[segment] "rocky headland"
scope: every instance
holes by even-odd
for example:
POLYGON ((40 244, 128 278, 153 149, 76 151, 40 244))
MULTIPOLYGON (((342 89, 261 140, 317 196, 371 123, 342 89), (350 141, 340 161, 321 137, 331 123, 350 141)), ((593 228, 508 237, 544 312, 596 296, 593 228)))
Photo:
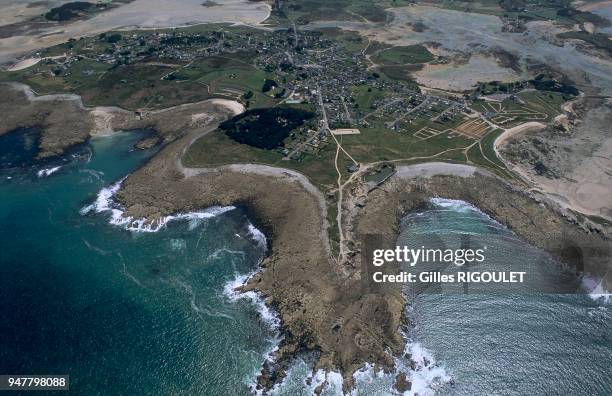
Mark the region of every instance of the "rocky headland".
POLYGON ((530 243, 549 252, 577 270, 604 276, 611 243, 600 234, 579 229, 560 213, 554 204, 543 201, 485 171, 470 166, 434 163, 398 167, 396 173, 380 186, 369 190, 357 176, 342 206, 350 251, 345 261, 337 262, 330 252, 325 200, 320 191, 299 173, 272 167, 240 164, 208 169, 185 168, 180 161, 185 150, 196 139, 203 139, 223 120, 240 110, 228 101, 208 101, 147 114, 97 108, 92 109, 82 106, 77 97, 32 98, 23 89, 7 90, 11 96, 0 103, 1 110, 10 115, 2 123, 0 133, 5 133, 20 126, 37 126, 43 129, 41 156, 53 155, 96 134, 122 129, 152 127, 166 144, 159 153, 124 181, 115 199, 125 208, 125 215, 154 222, 170 214, 191 211, 216 205, 234 205, 243 208, 253 223, 265 233, 269 242, 267 255, 261 264, 262 269, 243 286, 243 290, 256 290, 278 311, 282 321, 283 340, 272 362, 266 362, 258 381, 260 387, 266 389, 281 381, 290 358, 300 351, 315 351, 318 357, 315 368, 341 372, 346 390, 352 388, 354 372, 366 363, 388 370, 392 369, 395 357, 402 352, 405 344, 401 331, 405 324, 405 297, 399 284, 372 285, 368 278, 365 236, 382 235, 382 243, 393 244, 398 233, 400 219, 409 212, 425 208, 432 197, 459 199, 471 203, 530 243))

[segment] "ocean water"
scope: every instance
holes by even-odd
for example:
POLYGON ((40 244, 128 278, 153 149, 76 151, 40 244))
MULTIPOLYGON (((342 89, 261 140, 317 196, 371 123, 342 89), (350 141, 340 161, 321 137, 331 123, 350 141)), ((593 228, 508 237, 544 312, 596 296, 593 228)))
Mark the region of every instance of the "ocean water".
POLYGON ((573 394, 578 395, 612 395, 612 317, 609 304, 590 296, 578 287, 572 274, 546 254, 522 241, 502 226, 464 202, 440 199, 434 201, 434 209, 406 217, 403 221, 403 229, 399 242, 412 247, 432 244, 454 249, 462 246, 476 248, 487 247, 483 269, 526 271, 530 281, 514 290, 497 291, 497 284, 477 289, 460 290, 445 288, 409 294, 408 314, 413 326, 407 333, 409 340, 435 358, 436 364, 448 378, 433 381, 440 395, 474 395, 478 394, 531 395, 573 394))
POLYGON ((133 232, 109 223, 112 213, 82 210, 96 201, 100 191, 122 178, 149 158, 155 152, 134 150, 132 146, 143 134, 124 133, 98 139, 61 159, 33 164, 30 159, 36 148, 36 131, 26 130, 0 137, 0 237, 3 241, 0 255, 0 374, 70 374, 70 387, 76 394, 248 394, 265 356, 278 342, 273 315, 262 306, 255 295, 237 296, 224 287, 237 278, 256 269, 266 247, 253 235, 253 228, 240 210, 205 211, 196 216, 172 221, 157 232, 133 232))
MULTIPOLYGON (((71 388, 74 394, 152 394, 249 395, 265 357, 279 344, 278 317, 263 305, 256 293, 238 294, 232 290, 254 272, 265 252, 265 238, 237 208, 211 208, 167 218, 163 224, 148 229, 135 219, 128 223, 120 219, 120 210, 111 199, 121 180, 156 152, 134 150, 132 146, 144 133, 123 133, 96 139, 62 157, 42 162, 33 162, 38 137, 35 130, 24 130, 0 137, 0 233, 3 242, 0 257, 0 374, 69 374, 71 388)), ((535 282, 518 293, 499 294, 486 290, 407 290, 410 303, 406 309, 412 324, 405 332, 407 343, 404 355, 396 357, 396 373, 375 372, 369 364, 355 374, 355 395, 389 395, 397 372, 405 372, 413 385, 408 395, 541 394, 612 394, 610 367, 612 359, 612 322, 608 305, 576 292, 576 280, 551 258, 517 239, 510 232, 465 203, 439 199, 434 209, 405 217, 399 242, 412 247, 435 243, 448 247, 488 245, 486 264, 493 267, 533 270, 535 282), (546 293, 533 293, 552 284, 546 293)), ((276 395, 310 395, 318 385, 325 383, 323 395, 341 395, 342 381, 338 373, 311 372, 315 357, 308 354, 294 358, 286 379, 269 393, 276 395)))

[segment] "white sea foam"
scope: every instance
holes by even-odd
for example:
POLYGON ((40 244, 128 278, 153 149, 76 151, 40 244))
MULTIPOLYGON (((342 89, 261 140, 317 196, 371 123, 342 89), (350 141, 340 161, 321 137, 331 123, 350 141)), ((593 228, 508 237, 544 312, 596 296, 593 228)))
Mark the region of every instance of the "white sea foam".
MULTIPOLYGON (((416 342, 408 337, 408 335, 402 332, 402 334, 406 342, 402 356, 394 358, 395 366, 394 372, 387 374, 381 371, 378 375, 383 377, 388 376, 392 377, 389 393, 398 393, 394 388, 395 378, 398 373, 405 373, 411 384, 411 389, 403 393, 406 396, 416 395, 423 396, 429 396, 433 395, 443 386, 452 381, 452 378, 447 372, 444 366, 436 362, 434 355, 418 342, 416 342)), ((406 315, 411 317, 413 308, 410 304, 406 306, 406 315)), ((366 367, 366 373, 372 375, 374 369, 366 367)))
POLYGON ((437 198, 435 197, 430 199, 431 203, 441 209, 460 213, 477 213, 485 217, 497 226, 494 228, 503 229, 507 229, 507 227, 497 221, 485 213, 475 206, 469 203, 462 200, 449 199, 445 198, 437 198))
POLYGON ((305 376, 299 387, 300 394, 309 394, 314 395, 315 389, 322 386, 322 395, 343 395, 342 385, 343 381, 341 374, 337 372, 328 372, 322 369, 312 372, 312 368, 300 367, 308 365, 302 360, 296 360, 289 368, 284 379, 281 383, 274 386, 268 394, 274 395, 297 394, 295 379, 291 376, 305 375, 305 373, 294 374, 293 371, 299 368, 304 368, 311 373, 305 376), (305 381, 310 378, 310 385, 305 381))
POLYGON ((98 194, 95 201, 91 204, 81 209, 80 212, 82 215, 87 214, 93 211, 100 213, 112 210, 111 204, 113 195, 118 191, 125 177, 119 181, 109 186, 102 189, 98 194))
POLYGON ((229 248, 221 248, 216 250, 208 256, 208 260, 214 259, 218 259, 222 257, 226 254, 233 255, 238 255, 244 257, 247 255, 244 251, 228 249, 229 248))
POLYGON ((582 287, 587 293, 590 298, 599 303, 608 304, 612 301, 612 293, 605 289, 603 284, 603 280, 598 280, 588 276, 584 276, 582 279, 582 287))
POLYGON ((435 197, 430 199, 431 203, 438 207, 462 213, 466 213, 472 211, 479 211, 474 206, 464 201, 460 200, 451 199, 443 198, 437 198, 435 197))
POLYGON ((323 384, 326 378, 326 372, 322 369, 318 369, 314 374, 312 380, 313 387, 313 391, 319 386, 323 384))
POLYGON ((248 225, 248 235, 252 237, 251 238, 255 240, 258 246, 265 249, 267 246, 267 240, 264 234, 258 229, 249 222, 248 225))
POLYGON ((84 174, 91 176, 91 179, 96 181, 100 181, 104 175, 104 172, 90 169, 81 169, 80 168, 79 173, 84 174))
MULTIPOLYGON (((405 396, 416 395, 424 396, 433 395, 445 384, 452 380, 443 366, 437 364, 432 354, 418 343, 409 342, 404 351, 412 356, 410 361, 402 357, 395 358, 395 370, 386 373, 383 369, 376 370, 372 364, 367 363, 353 374, 355 388, 350 392, 350 396, 356 396, 366 394, 399 394, 394 387, 396 376, 401 372, 405 373, 411 384, 411 389, 403 393, 405 396)), ((304 378, 303 387, 307 394, 312 394, 315 388, 323 386, 323 395, 343 395, 343 378, 339 372, 326 372, 322 368, 304 378), (305 380, 310 377, 310 386, 305 380)), ((286 378, 281 384, 275 386, 270 393, 271 395, 284 394, 295 386, 295 379, 291 378, 294 374, 292 364, 286 378)), ((301 360, 293 365, 304 364, 301 360)))
POLYGON ((37 172, 37 176, 40 178, 45 177, 47 177, 56 172, 61 168, 61 166, 57 166, 55 167, 54 167, 42 169, 37 172))
POLYGON ((410 354, 411 358, 412 366, 406 367, 403 362, 397 359, 396 363, 400 368, 402 364, 407 372, 408 379, 412 382, 411 390, 404 393, 406 395, 413 395, 417 394, 423 396, 428 395, 432 395, 442 386, 452 380, 442 365, 437 364, 435 359, 432 353, 426 349, 418 342, 408 342, 405 349, 405 354, 410 354))
MULTIPOLYGON (((118 204, 113 201, 113 197, 120 188, 122 182, 126 179, 124 178, 119 181, 109 186, 104 188, 99 192, 95 201, 80 210, 82 216, 91 212, 100 213, 110 212, 110 217, 109 222, 114 225, 122 226, 127 230, 135 232, 157 232, 170 222, 176 220, 182 220, 199 221, 216 217, 236 208, 232 206, 214 206, 202 211, 198 211, 166 216, 152 221, 144 218, 136 219, 130 216, 124 216, 124 211, 118 204)), ((190 224, 190 229, 194 225, 190 224)))
MULTIPOLYGON (((279 331, 281 322, 278 314, 266 305, 263 298, 260 293, 253 291, 242 292, 235 290, 247 284, 250 278, 258 274, 259 269, 247 274, 239 274, 232 280, 227 283, 224 287, 223 294, 232 301, 237 301, 243 299, 249 300, 255 307, 262 321, 266 323, 274 333, 273 339, 271 341, 273 345, 263 356, 263 362, 267 361, 274 362, 274 355, 282 339, 279 331)), ((257 388, 257 383, 254 379, 250 386, 252 392, 257 395, 264 395, 263 390, 257 388)), ((255 236, 259 234, 264 235, 253 226, 255 236)), ((256 378, 261 373, 261 369, 254 377, 256 378)))
POLYGON ((404 351, 404 355, 411 355, 409 360, 403 357, 398 357, 394 358, 395 368, 393 371, 386 373, 381 369, 376 371, 373 365, 368 363, 362 368, 353 374, 356 386, 351 393, 351 396, 370 393, 381 394, 397 394, 398 392, 395 388, 395 384, 396 376, 400 373, 406 374, 407 379, 411 384, 410 389, 402 394, 406 396, 415 395, 425 396, 432 395, 445 384, 452 380, 443 366, 437 364, 432 354, 419 343, 408 341, 404 351))
POLYGON ((331 371, 327 373, 327 384, 324 389, 333 392, 337 394, 342 394, 343 382, 342 375, 338 372, 331 371))
POLYGON ((242 299, 248 299, 254 304, 262 320, 269 325, 272 329, 277 330, 280 328, 280 319, 277 313, 275 312, 266 305, 260 294, 254 291, 241 292, 236 290, 236 289, 245 285, 251 277, 255 275, 258 271, 254 271, 248 274, 237 275, 234 280, 227 283, 224 287, 224 293, 230 300, 235 301, 242 299))

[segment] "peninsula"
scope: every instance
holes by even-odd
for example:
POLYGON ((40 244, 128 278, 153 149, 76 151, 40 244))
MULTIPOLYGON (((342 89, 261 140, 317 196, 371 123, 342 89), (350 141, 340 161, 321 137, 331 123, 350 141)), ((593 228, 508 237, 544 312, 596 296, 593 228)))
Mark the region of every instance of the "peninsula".
MULTIPOLYGON (((260 270, 239 290, 259 292, 281 317, 283 339, 273 358, 263 364, 257 387, 266 391, 284 379, 290 359, 304 350, 317 353, 315 368, 342 373, 344 390, 353 388, 354 373, 368 363, 390 372, 405 347, 406 299, 400 284, 371 285, 364 270, 365 238, 373 234, 387 237, 382 243, 395 243, 402 216, 429 207, 432 198, 441 197, 469 202, 525 240, 564 262, 577 274, 589 273, 601 277, 612 288, 607 261, 585 251, 610 252, 612 212, 606 197, 610 196, 610 135, 601 132, 610 120, 611 59, 590 26, 605 26, 606 22, 586 11, 536 4, 526 12, 507 2, 468 11, 441 4, 410 6, 408 1, 338 2, 338 20, 328 21, 329 12, 318 1, 278 2, 251 5, 259 12, 266 10, 266 26, 231 25, 219 23, 173 28, 93 30, 76 39, 49 41, 49 48, 27 47, 37 58, 16 68, 17 58, 0 75, 0 136, 25 126, 41 129, 38 158, 54 157, 96 135, 122 130, 150 129, 153 134, 136 145, 141 148, 160 145, 160 152, 124 180, 115 197, 127 216, 154 224, 166 216, 218 205, 239 205, 270 242, 260 270)), ((97 18, 139 4, 139 0, 100 14, 97 18)), ((218 6, 207 4, 202 12, 218 6)))

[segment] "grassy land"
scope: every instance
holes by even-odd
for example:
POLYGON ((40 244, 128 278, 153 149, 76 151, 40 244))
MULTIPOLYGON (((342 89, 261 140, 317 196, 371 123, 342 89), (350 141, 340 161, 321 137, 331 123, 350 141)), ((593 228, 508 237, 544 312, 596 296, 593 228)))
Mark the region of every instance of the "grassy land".
POLYGON ((360 110, 367 113, 373 108, 371 107, 375 100, 379 99, 384 97, 384 91, 374 88, 370 88, 364 85, 359 86, 355 86, 353 89, 353 95, 355 98, 355 102, 360 110))
POLYGON ((516 95, 523 103, 511 99, 507 99, 501 102, 495 103, 480 101, 475 101, 472 107, 476 110, 485 113, 496 113, 497 115, 491 117, 492 121, 497 123, 507 128, 531 121, 546 122, 550 122, 553 118, 562 113, 560 106, 567 100, 563 95, 558 93, 531 90, 523 92, 516 95), (503 118, 508 121, 502 122, 503 118))
POLYGON ((377 53, 372 59, 374 62, 383 66, 396 65, 415 64, 426 63, 431 61, 435 58, 423 45, 411 45, 409 46, 398 46, 383 50, 377 53))
MULTIPOLYGON (((252 98, 241 100, 250 107, 270 107, 278 103, 271 92, 264 94, 261 89, 265 78, 281 79, 276 73, 268 73, 252 65, 257 54, 248 50, 234 52, 228 51, 221 55, 197 56, 194 62, 173 58, 167 59, 160 51, 175 47, 180 49, 181 43, 163 44, 164 39, 173 37, 178 31, 170 29, 161 29, 156 31, 110 32, 98 36, 73 40, 41 51, 41 57, 68 55, 70 62, 45 60, 30 68, 13 72, 0 72, 0 81, 17 81, 31 86, 36 93, 43 94, 72 92, 81 95, 87 105, 119 106, 127 109, 162 108, 218 97, 222 98, 239 99, 247 92, 252 91, 252 98), (114 36, 121 37, 116 40, 109 40, 114 36), (143 42, 138 46, 138 36, 143 42)), ((193 34, 196 40, 201 38, 202 44, 189 47, 196 51, 217 43, 220 37, 229 41, 234 37, 238 43, 264 33, 251 28, 212 24, 181 29, 179 35, 193 34)), ((173 52, 167 51, 168 56, 172 58, 173 52)))
POLYGON ((264 79, 277 77, 248 64, 242 59, 252 59, 252 53, 237 53, 232 55, 211 57, 187 65, 171 61, 165 62, 161 61, 114 66, 91 59, 83 58, 73 63, 67 72, 56 65, 43 62, 33 67, 21 71, 0 73, 0 81, 17 81, 30 85, 34 91, 40 94, 71 92, 81 95, 87 105, 117 106, 128 109, 151 108, 163 108, 181 104, 195 102, 216 97, 237 99, 250 90, 254 95, 249 101, 250 107, 268 107, 277 104, 278 100, 261 92, 264 79))
POLYGON ((495 140, 504 130, 496 130, 491 132, 490 132, 480 140, 479 144, 476 144, 467 151, 467 159, 475 165, 480 166, 489 170, 501 177, 507 179, 516 179, 516 177, 512 174, 498 157, 493 148, 493 144, 495 140))
POLYGON ((284 0, 282 5, 282 9, 280 13, 274 13, 274 19, 281 21, 284 19, 289 19, 299 24, 306 24, 313 21, 330 20, 360 21, 383 22, 388 18, 384 9, 397 6, 404 6, 411 3, 407 0, 336 0, 332 1, 328 0, 284 0))
MULTIPOLYGON (((283 155, 275 150, 263 150, 234 142, 218 130, 195 142, 186 153, 184 161, 187 166, 208 166, 235 163, 259 163, 293 169, 305 174, 316 185, 324 191, 334 187, 337 179, 337 173, 334 166, 336 148, 330 137, 322 145, 317 153, 306 154, 299 160, 282 160, 283 155)), ((466 138, 458 137, 450 139, 444 134, 425 141, 416 138, 410 134, 392 132, 375 124, 372 128, 362 128, 360 135, 346 135, 338 137, 342 145, 359 163, 367 163, 391 160, 395 161, 415 157, 426 157, 435 155, 448 149, 459 149, 469 146, 473 141, 466 138)), ((346 167, 353 163, 348 157, 341 154, 339 164, 343 177, 348 177, 346 167)))
POLYGON ((282 158, 282 154, 275 150, 268 150, 260 149, 244 144, 238 144, 225 135, 222 131, 216 130, 205 137, 195 142, 185 156, 183 160, 186 166, 193 166, 198 164, 215 165, 221 165, 235 163, 257 162, 261 163, 278 164, 282 158))
MULTIPOLYGON (((20 81, 30 85, 39 93, 70 92, 80 94, 87 105, 114 105, 129 109, 158 108, 199 101, 215 97, 238 99, 252 108, 266 108, 278 105, 281 100, 273 97, 275 91, 261 92, 265 79, 279 81, 293 78, 291 74, 253 65, 255 50, 219 55, 194 56, 194 62, 152 56, 127 64, 98 61, 94 55, 114 50, 116 55, 121 49, 101 39, 82 39, 52 48, 43 55, 60 54, 72 48, 80 55, 59 70, 60 65, 44 62, 23 71, 0 73, 0 80, 20 81), (248 99, 243 98, 249 92, 248 99)), ((491 148, 497 132, 490 133, 465 153, 474 140, 461 136, 450 137, 446 132, 465 120, 459 117, 443 123, 431 122, 432 115, 443 111, 447 106, 440 105, 410 122, 402 120, 400 133, 388 130, 384 123, 398 118, 380 111, 367 118, 368 126, 359 126, 361 134, 339 136, 342 146, 360 163, 391 161, 400 162, 443 160, 460 163, 471 162, 504 173, 504 167, 491 148), (443 133, 425 139, 415 137, 414 133, 425 126, 443 133)), ((193 143, 184 159, 186 166, 211 166, 235 163, 258 163, 293 169, 304 174, 324 192, 334 188, 338 177, 334 164, 336 146, 331 136, 316 148, 310 146, 297 158, 286 160, 282 149, 264 150, 235 142, 218 130, 193 143)), ((409 79, 409 73, 435 57, 421 45, 388 47, 374 42, 367 50, 381 66, 379 79, 409 79)), ((548 121, 559 113, 559 106, 564 100, 561 94, 533 91, 517 94, 525 103, 506 99, 499 107, 513 115, 514 119, 503 127, 533 119, 533 114, 543 115, 542 121, 548 121), (526 114, 514 115, 527 109, 526 114)), ((304 9, 293 8, 294 15, 324 13, 326 17, 337 17, 328 10, 341 8, 355 18, 356 9, 375 19, 377 14, 367 14, 377 7, 403 5, 404 1, 329 1, 306 0, 299 2, 304 9)), ((363 114, 371 113, 376 102, 391 95, 383 89, 356 84, 352 87, 354 102, 363 114)), ((338 29, 329 29, 324 38, 331 38, 349 53, 362 52, 369 43, 355 32, 345 32, 338 29)), ((225 29, 223 35, 228 40, 231 35, 246 32, 249 28, 229 28, 221 26, 191 27, 183 31, 207 33, 203 39, 220 36, 219 29, 225 29)), ((349 177, 346 168, 352 161, 343 152, 338 159, 343 178, 349 177)), ((304 128, 292 139, 303 143, 308 128, 304 128)), ((313 104, 300 104, 291 106, 311 111, 315 110, 313 104)), ((481 102, 474 106, 484 112, 494 111, 481 102)), ((286 1, 285 6, 288 10, 297 1, 286 1)), ((143 51, 150 51, 149 44, 141 46, 143 51)), ((126 38, 134 36, 129 32, 121 32, 126 38)), ((251 41, 250 32, 248 36, 239 38, 251 41)))
POLYGON ((480 143, 482 148, 481 152, 486 158, 493 162, 500 167, 506 168, 503 162, 498 158, 496 153, 494 150, 494 142, 504 131, 499 129, 488 133, 485 137, 482 138, 480 143))
MULTIPOLYGON (((495 130, 482 137, 479 142, 460 136, 449 138, 448 134, 444 133, 425 140, 418 139, 411 133, 401 133, 393 132, 385 128, 383 119, 372 120, 370 127, 360 127, 361 134, 339 136, 340 143, 359 163, 367 163, 392 161, 398 164, 440 160, 458 163, 471 163, 484 167, 505 178, 514 178, 493 150, 493 143, 503 130, 495 130), (470 146, 469 150, 464 152, 470 146)), ((300 160, 282 160, 283 155, 276 151, 261 150, 235 143, 218 131, 199 140, 188 150, 185 161, 188 166, 207 166, 240 162, 259 163, 294 169, 304 174, 324 192, 334 187, 338 177, 334 166, 335 145, 329 137, 316 154, 307 154, 300 160)), ((564 101, 560 94, 529 91, 520 95, 526 101, 528 106, 534 110, 545 112, 549 115, 558 114, 558 105, 564 101), (542 99, 547 99, 549 103, 541 102, 542 99)), ((367 106, 378 93, 364 91, 357 95, 363 106, 367 106)), ((349 176, 345 168, 353 162, 342 153, 339 159, 339 166, 345 179, 349 176)), ((456 120, 441 126, 431 122, 431 126, 442 131, 463 120, 456 120)), ((526 107, 512 102, 507 104, 509 111, 526 107)), ((429 121, 423 120, 423 124, 427 125, 429 121)))
POLYGON ((278 150, 265 150, 234 142, 221 131, 217 130, 196 141, 186 153, 183 161, 186 166, 203 166, 224 165, 234 163, 254 163, 265 164, 298 170, 308 176, 312 182, 320 187, 324 191, 333 186, 337 177, 333 162, 336 148, 328 143, 322 145, 319 153, 305 155, 303 159, 287 161, 282 159, 283 155, 278 150))
POLYGON ((602 18, 595 14, 588 12, 582 12, 572 8, 571 4, 573 0, 479 0, 475 1, 457 0, 430 0, 429 3, 435 3, 444 8, 461 11, 493 15, 526 21, 541 20, 554 20, 563 24, 570 26, 577 23, 591 22, 597 25, 603 25, 606 23, 602 18))
MULTIPOLYGON (((333 29, 337 32, 334 35, 334 39, 337 45, 344 48, 347 52, 356 53, 361 52, 366 49, 367 43, 369 42, 356 32, 337 29, 333 29)), ((326 29, 323 31, 328 32, 332 29, 326 29)))
POLYGON ((612 41, 609 39, 607 34, 601 33, 589 33, 585 31, 572 31, 559 34, 558 33, 558 37, 564 39, 576 39, 581 40, 590 44, 597 48, 605 51, 609 54, 612 54, 612 41))
MULTIPOLYGON (((374 47, 381 47, 370 59, 378 66, 377 69, 387 79, 411 83, 413 83, 415 89, 419 89, 411 74, 423 68, 422 64, 434 60, 434 56, 422 45, 398 46, 388 48, 375 44, 374 47)), ((371 51, 370 46, 367 51, 371 51)), ((376 51, 372 50, 372 53, 376 51)))
POLYGON ((395 80, 404 82, 413 83, 415 88, 418 86, 416 82, 412 76, 412 73, 418 71, 423 67, 419 63, 414 65, 406 65, 384 66, 378 67, 377 70, 381 72, 385 77, 391 80, 395 80))

